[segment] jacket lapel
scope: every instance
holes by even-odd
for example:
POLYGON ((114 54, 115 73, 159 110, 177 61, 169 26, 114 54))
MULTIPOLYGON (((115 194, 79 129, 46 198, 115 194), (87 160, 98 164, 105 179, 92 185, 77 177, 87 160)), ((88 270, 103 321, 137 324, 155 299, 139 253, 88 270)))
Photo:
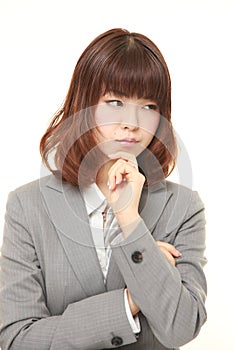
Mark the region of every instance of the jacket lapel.
POLYGON ((139 208, 140 215, 144 221, 148 229, 153 232, 159 219, 163 212, 167 203, 172 195, 172 192, 167 189, 167 184, 165 180, 155 186, 148 189, 143 190, 140 203, 139 208))
MULTIPOLYGON (((103 276, 92 237, 88 217, 83 199, 78 188, 65 183, 53 176, 49 176, 49 181, 44 185, 42 181, 41 190, 46 208, 49 216, 57 232, 66 254, 69 261, 78 280, 87 296, 98 294, 106 291, 123 288, 125 287, 125 283, 116 263, 111 256, 105 287, 103 276)), ((157 222, 163 211, 167 202, 172 194, 172 192, 167 191, 166 182, 162 182, 155 187, 143 190, 140 202, 139 211, 141 216, 149 230, 153 232, 157 222)))
POLYGON ((106 291, 103 276, 92 237, 86 210, 82 197, 78 188, 62 182, 53 176, 51 176, 46 186, 41 186, 41 190, 46 208, 49 216, 57 232, 66 254, 69 261, 78 280, 87 296, 98 294, 106 291))

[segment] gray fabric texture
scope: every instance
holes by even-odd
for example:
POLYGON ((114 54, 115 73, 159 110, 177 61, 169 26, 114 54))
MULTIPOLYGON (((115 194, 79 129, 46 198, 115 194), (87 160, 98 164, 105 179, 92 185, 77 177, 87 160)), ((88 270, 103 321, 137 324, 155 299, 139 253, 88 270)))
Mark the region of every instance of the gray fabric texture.
POLYGON ((129 237, 118 244, 112 244, 112 254, 105 285, 88 222, 88 217, 79 188, 63 183, 52 175, 23 186, 10 193, 7 204, 3 242, 0 261, 0 345, 2 350, 63 350, 108 349, 112 348, 154 350, 176 349, 196 337, 206 319, 205 301, 206 297, 206 281, 203 270, 206 260, 204 255, 205 247, 205 226, 204 207, 198 193, 180 185, 165 181, 154 188, 143 191, 140 206, 141 221, 129 237), (140 308, 139 316, 141 327, 140 335, 133 334, 125 312, 123 292, 126 285, 129 289, 133 299, 140 308), (168 262, 155 242, 157 240, 165 241, 174 245, 182 254, 175 266, 168 262), (136 252, 140 252, 143 258, 141 262, 135 263, 131 256, 136 252), (120 338, 123 343, 118 345, 111 343, 120 338))

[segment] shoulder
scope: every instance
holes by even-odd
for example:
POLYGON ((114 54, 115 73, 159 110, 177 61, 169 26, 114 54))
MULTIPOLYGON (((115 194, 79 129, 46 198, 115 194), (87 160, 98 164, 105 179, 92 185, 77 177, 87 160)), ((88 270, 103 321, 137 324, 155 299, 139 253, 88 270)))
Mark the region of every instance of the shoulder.
POLYGON ((197 190, 194 190, 186 186, 173 182, 169 181, 165 181, 166 188, 167 192, 172 194, 173 201, 177 201, 187 206, 187 205, 192 203, 197 203, 202 206, 204 206, 204 203, 203 203, 197 190))
POLYGON ((184 220, 188 217, 193 215, 204 210, 204 204, 197 191, 190 188, 186 186, 173 182, 165 180, 158 184, 154 187, 148 190, 148 196, 146 200, 150 199, 149 200, 151 211, 156 210, 161 213, 161 217, 175 225, 175 224, 184 220))
POLYGON ((56 205, 56 197, 53 195, 59 192, 59 186, 62 187, 61 181, 51 174, 47 176, 39 178, 16 188, 9 193, 7 198, 5 215, 8 217, 17 218, 18 221, 25 219, 27 222, 31 222, 37 218, 44 218, 48 216, 47 209, 45 201, 45 194, 48 192, 52 199, 54 205, 56 205), (54 190, 50 189, 53 188, 54 190))
MULTIPOLYGON (((202 225, 205 221, 204 212, 204 205, 197 191, 183 185, 166 180, 163 182, 163 186, 164 187, 160 186, 160 194, 156 195, 156 190, 153 195, 152 193, 154 208, 159 206, 158 200, 163 199, 162 209, 160 210, 161 214, 157 223, 157 231, 162 233, 167 232, 170 234, 172 232, 176 232, 185 222, 189 222, 195 226, 197 221, 202 223, 202 225)), ((160 236, 164 238, 164 236, 160 236)))
POLYGON ((165 183, 166 188, 169 192, 170 191, 175 194, 177 193, 181 193, 185 195, 192 193, 194 191, 191 188, 184 185, 180 184, 170 181, 166 180, 165 183))
POLYGON ((175 223, 187 220, 190 218, 195 216, 204 219, 204 213, 205 207, 203 202, 199 195, 198 191, 192 189, 183 185, 167 181, 166 182, 167 191, 171 193, 170 199, 170 203, 168 203, 168 208, 170 208, 171 215, 169 220, 171 225, 175 225, 175 223))
POLYGON ((15 194, 20 196, 26 194, 31 194, 39 192, 41 187, 44 187, 49 182, 52 177, 54 177, 53 175, 49 175, 44 177, 36 179, 28 183, 22 185, 12 190, 10 193, 15 194))
POLYGON ((25 184, 18 187, 13 190, 12 189, 12 193, 17 193, 15 194, 21 195, 29 193, 31 194, 43 191, 44 188, 50 187, 56 189, 54 190, 62 191, 63 186, 64 187, 70 186, 68 183, 64 183, 58 178, 52 174, 45 176, 37 179, 25 184))
POLYGON ((18 201, 23 203, 27 203, 29 205, 34 202, 39 204, 41 200, 41 194, 43 191, 51 181, 56 181, 54 175, 47 175, 49 176, 42 177, 20 186, 11 191, 8 195, 8 199, 7 202, 10 203, 18 201))

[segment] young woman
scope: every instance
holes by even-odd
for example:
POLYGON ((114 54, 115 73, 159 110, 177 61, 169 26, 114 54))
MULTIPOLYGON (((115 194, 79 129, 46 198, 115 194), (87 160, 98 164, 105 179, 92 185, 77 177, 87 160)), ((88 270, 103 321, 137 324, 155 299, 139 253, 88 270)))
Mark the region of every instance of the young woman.
POLYGON ((26 185, 10 193, 7 205, 5 230, 1 253, 0 344, 2 350, 31 350, 106 349, 110 348, 139 349, 174 349, 192 340, 199 332, 206 319, 205 303, 206 293, 206 283, 203 271, 205 243, 205 224, 203 204, 197 193, 185 187, 165 180, 175 166, 176 152, 176 143, 171 122, 171 90, 169 72, 162 54, 153 42, 143 35, 120 29, 112 29, 100 35, 90 43, 77 62, 63 108, 56 115, 42 138, 40 146, 43 161, 53 174, 26 185))

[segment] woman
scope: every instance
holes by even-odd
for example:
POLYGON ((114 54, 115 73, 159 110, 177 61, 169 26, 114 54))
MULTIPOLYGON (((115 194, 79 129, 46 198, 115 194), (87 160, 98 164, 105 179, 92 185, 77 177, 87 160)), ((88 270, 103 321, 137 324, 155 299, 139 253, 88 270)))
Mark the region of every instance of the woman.
POLYGON ((203 271, 205 242, 205 230, 204 207, 197 193, 180 185, 165 180, 175 166, 176 144, 171 122, 171 89, 169 73, 163 56, 154 43, 145 36, 120 29, 112 29, 100 35, 90 43, 77 62, 63 108, 55 116, 41 140, 40 148, 43 161, 53 174, 26 185, 10 193, 7 206, 5 230, 1 254, 0 344, 3 350, 103 349, 121 347, 127 349, 174 349, 192 340, 199 332, 206 319, 205 303, 206 293, 206 283, 203 271))

